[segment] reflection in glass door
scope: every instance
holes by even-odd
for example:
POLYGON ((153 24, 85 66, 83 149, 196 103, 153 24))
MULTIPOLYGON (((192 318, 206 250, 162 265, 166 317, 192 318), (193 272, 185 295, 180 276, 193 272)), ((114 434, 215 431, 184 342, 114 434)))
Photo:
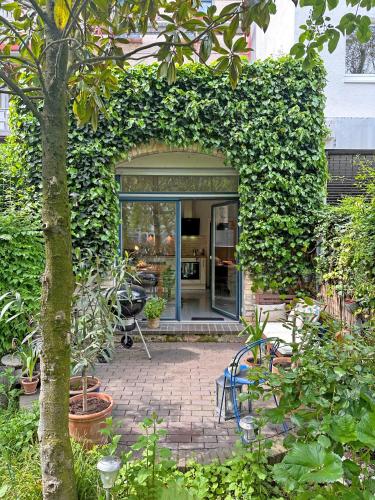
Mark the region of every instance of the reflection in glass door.
POLYGON ((212 309, 234 319, 238 319, 239 311, 238 289, 239 285, 239 274, 236 265, 236 247, 238 240, 238 202, 228 202, 212 206, 212 234, 211 245, 212 266, 211 301, 212 309))
POLYGON ((167 306, 161 318, 166 319, 176 319, 176 264, 177 252, 176 231, 177 203, 173 201, 127 201, 122 203, 122 227, 121 231, 122 253, 128 252, 135 267, 138 280, 146 290, 149 296, 158 296, 167 299, 167 306))

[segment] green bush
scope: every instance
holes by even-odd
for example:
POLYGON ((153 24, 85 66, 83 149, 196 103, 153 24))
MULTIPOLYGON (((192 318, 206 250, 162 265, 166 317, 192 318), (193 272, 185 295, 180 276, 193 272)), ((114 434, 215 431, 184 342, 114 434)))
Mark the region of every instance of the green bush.
MULTIPOLYGON (((178 470, 176 464, 171 458, 171 451, 158 445, 159 439, 165 436, 166 430, 158 428, 161 420, 154 414, 151 418, 146 418, 141 426, 144 432, 130 450, 121 454, 123 464, 113 491, 115 498, 119 500, 131 499, 154 500, 203 500, 208 499, 227 500, 280 498, 280 489, 271 483, 270 467, 267 463, 266 448, 259 443, 255 451, 238 449, 231 459, 227 460, 221 464, 217 461, 207 465, 202 465, 192 462, 185 473, 178 470)), ((0 424, 4 424, 4 431, 0 433, 0 498, 7 500, 37 500, 42 499, 40 473, 40 460, 37 446, 35 442, 36 435, 37 413, 18 412, 14 414, 5 411, 0 417, 0 424), (13 454, 10 450, 11 446, 15 446, 13 454)), ((96 465, 101 456, 115 453, 120 436, 114 436, 110 418, 105 432, 111 437, 109 445, 96 447, 87 451, 79 444, 72 441, 77 489, 79 500, 98 500, 104 498, 103 491, 96 465)))
MULTIPOLYGON (((11 322, 0 321, 0 353, 9 350, 13 338, 22 339, 28 331, 31 317, 39 311, 41 290, 41 275, 43 271, 44 259, 43 241, 40 229, 40 225, 36 217, 27 210, 17 207, 9 208, 0 215, 0 296, 5 293, 19 293, 24 303, 21 314, 11 322)), ((9 310, 8 314, 4 319, 8 318, 17 311, 9 310)), ((5 305, 1 303, 0 309, 5 305)))
POLYGON ((318 259, 318 267, 322 280, 330 285, 341 295, 358 301, 362 309, 374 313, 375 307, 375 182, 375 171, 372 166, 363 163, 358 180, 362 184, 364 191, 363 196, 345 197, 337 207, 327 208, 317 231, 318 237, 321 241, 321 250, 318 259))

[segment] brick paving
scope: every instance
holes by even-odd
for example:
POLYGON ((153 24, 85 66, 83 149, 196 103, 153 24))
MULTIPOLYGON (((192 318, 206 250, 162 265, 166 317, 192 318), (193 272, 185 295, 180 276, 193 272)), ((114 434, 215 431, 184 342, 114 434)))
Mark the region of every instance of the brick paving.
POLYGON ((184 465, 187 459, 194 456, 198 460, 206 462, 211 460, 217 456, 221 458, 229 455, 231 449, 238 438, 233 420, 219 423, 215 408, 215 381, 229 363, 241 345, 237 343, 216 343, 168 342, 148 344, 153 360, 148 360, 141 344, 136 344, 129 351, 118 347, 111 363, 98 365, 95 374, 102 380, 102 390, 114 397, 115 405, 113 416, 120 423, 119 432, 122 436, 120 443, 125 447, 135 442, 141 431, 138 425, 145 416, 155 412, 164 419, 162 426, 167 429, 167 435, 163 441, 173 452, 180 465, 184 465))
POLYGON ((215 409, 215 380, 229 363, 241 345, 233 343, 168 343, 149 343, 152 360, 148 360, 140 344, 136 344, 129 351, 118 347, 111 363, 97 365, 95 373, 102 381, 102 390, 114 397, 115 405, 113 416, 120 423, 119 431, 122 436, 121 445, 131 445, 141 433, 138 425, 145 416, 155 412, 165 420, 162 426, 167 429, 166 444, 173 452, 176 459, 182 464, 187 458, 204 454, 211 459, 215 454, 220 455, 223 448, 229 449, 238 438, 233 421, 223 422, 219 424, 215 409))

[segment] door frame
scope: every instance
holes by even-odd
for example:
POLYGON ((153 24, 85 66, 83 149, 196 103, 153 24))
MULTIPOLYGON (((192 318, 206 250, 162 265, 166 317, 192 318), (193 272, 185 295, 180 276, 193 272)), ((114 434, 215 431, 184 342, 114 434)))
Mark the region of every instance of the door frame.
MULTIPOLYGON (((215 208, 221 207, 234 204, 237 206, 237 215, 239 212, 239 200, 231 199, 233 200, 228 200, 215 204, 211 206, 211 232, 210 253, 211 263, 210 271, 211 269, 210 278, 211 283, 210 298, 210 305, 212 310, 234 320, 239 321, 241 308, 242 286, 242 274, 238 267, 238 263, 236 258, 236 310, 235 314, 230 313, 219 308, 213 305, 213 295, 215 292, 215 242, 216 237, 215 234, 215 221, 214 212, 215 208)), ((237 238, 236 247, 238 243, 240 235, 240 228, 237 223, 237 238)))
MULTIPOLYGON (((122 252, 122 202, 175 202, 176 210, 176 294, 175 319, 167 319, 164 321, 174 321, 185 322, 181 320, 181 272, 177 272, 181 267, 181 230, 182 200, 223 200, 223 202, 233 203, 236 200, 239 206, 239 193, 195 193, 188 192, 184 193, 119 193, 120 224, 119 225, 119 246, 118 251, 120 256, 122 252)), ((242 273, 237 269, 237 295, 236 299, 237 305, 237 310, 241 312, 242 302, 242 273)), ((239 320, 239 313, 236 318, 233 318, 234 321, 239 320)))

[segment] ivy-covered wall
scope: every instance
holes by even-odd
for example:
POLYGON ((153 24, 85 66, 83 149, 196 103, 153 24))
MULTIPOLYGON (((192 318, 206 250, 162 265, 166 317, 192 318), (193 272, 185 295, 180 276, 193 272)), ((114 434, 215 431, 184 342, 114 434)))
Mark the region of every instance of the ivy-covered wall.
MULTIPOLYGON (((325 128, 324 121, 324 90, 325 74, 322 66, 308 72, 302 70, 300 63, 289 57, 246 65, 237 88, 232 90, 225 74, 218 76, 202 65, 187 64, 178 70, 176 83, 170 86, 157 78, 156 66, 142 66, 124 71, 119 90, 107 101, 107 115, 101 117, 97 131, 93 131, 90 126, 79 129, 72 118, 69 137, 68 162, 74 244, 109 257, 116 252, 117 240, 118 204, 114 173, 116 162, 127 157, 131 149, 152 140, 178 146, 198 145, 205 151, 217 150, 223 153, 226 163, 237 169, 240 175, 240 222, 242 230, 239 251, 242 268, 251 272, 255 284, 263 288, 286 289, 294 286, 311 273, 314 241, 315 210, 321 207, 325 196, 326 164, 324 149, 325 128)), ((26 160, 29 180, 35 184, 39 184, 41 167, 38 128, 34 120, 21 113, 13 118, 14 129, 26 160)))

